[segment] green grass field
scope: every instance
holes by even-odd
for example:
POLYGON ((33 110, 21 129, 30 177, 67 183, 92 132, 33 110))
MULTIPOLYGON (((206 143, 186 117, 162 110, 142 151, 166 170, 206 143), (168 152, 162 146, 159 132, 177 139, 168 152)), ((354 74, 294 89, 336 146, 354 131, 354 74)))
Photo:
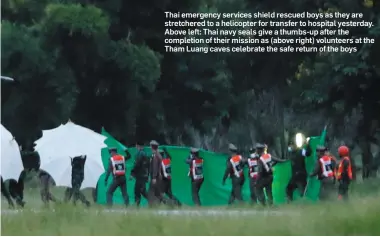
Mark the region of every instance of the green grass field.
MULTIPOLYGON (((104 212, 105 207, 95 206, 88 209, 79 204, 76 209, 71 205, 53 205, 49 207, 55 210, 42 209, 38 202, 39 197, 33 192, 25 194, 29 205, 22 213, 2 213, 1 219, 2 229, 2 235, 146 235, 380 235, 380 203, 379 180, 375 180, 361 184, 357 184, 352 187, 350 202, 333 202, 322 204, 311 204, 301 203, 270 208, 255 208, 250 206, 201 208, 192 210, 199 212, 196 216, 187 215, 183 212, 191 208, 177 209, 179 214, 163 216, 157 215, 157 210, 151 210, 144 208, 138 211, 134 208, 122 213, 116 213, 104 212), (212 216, 204 214, 211 211, 222 211, 226 214, 212 216), (29 208, 36 208, 41 211, 37 213, 29 208), (243 213, 243 210, 250 210, 251 214, 243 213), (233 216, 230 212, 235 211, 233 216)), ((2 207, 7 207, 3 200, 2 207)), ((123 207, 118 207, 122 210, 127 210, 123 207)))

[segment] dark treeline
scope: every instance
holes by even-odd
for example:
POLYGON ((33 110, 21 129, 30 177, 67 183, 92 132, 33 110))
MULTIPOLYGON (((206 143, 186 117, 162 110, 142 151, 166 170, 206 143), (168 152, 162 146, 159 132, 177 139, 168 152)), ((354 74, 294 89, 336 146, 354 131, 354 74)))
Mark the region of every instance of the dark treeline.
POLYGON ((331 146, 344 142, 361 150, 365 178, 375 165, 371 144, 378 144, 380 115, 380 5, 378 1, 363 1, 351 0, 339 1, 289 0, 279 1, 217 0, 147 1, 125 0, 55 0, 25 1, 3 0, 2 5, 2 66, 2 75, 13 77, 18 81, 14 84, 2 83, 2 122, 24 147, 31 147, 32 143, 41 136, 41 130, 55 127, 69 119, 76 123, 99 132, 102 126, 124 144, 132 144, 137 140, 157 139, 162 143, 194 145, 212 150, 222 150, 229 141, 245 149, 254 141, 266 141, 278 155, 284 154, 287 143, 294 132, 301 131, 310 135, 317 135, 327 123, 331 146), (374 28, 352 28, 351 37, 369 36, 377 41, 374 45, 362 45, 355 54, 324 53, 274 53, 172 54, 164 53, 164 11, 185 12, 327 12, 362 12, 365 20, 374 21, 374 28))

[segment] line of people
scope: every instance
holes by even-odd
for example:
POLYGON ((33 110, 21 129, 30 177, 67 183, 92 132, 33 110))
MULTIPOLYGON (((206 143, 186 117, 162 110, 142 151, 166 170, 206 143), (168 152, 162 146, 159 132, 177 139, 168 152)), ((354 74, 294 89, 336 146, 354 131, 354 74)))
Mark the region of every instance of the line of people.
MULTIPOLYGON (((268 147, 264 144, 258 144, 249 151, 249 157, 244 158, 233 144, 229 144, 230 155, 227 160, 225 172, 222 179, 222 186, 229 177, 232 183, 232 188, 228 204, 232 204, 234 201, 243 202, 242 193, 242 188, 245 182, 244 166, 248 166, 248 174, 251 203, 273 204, 272 188, 273 176, 273 166, 279 162, 291 161, 292 169, 292 176, 286 190, 289 202, 293 200, 294 191, 298 189, 302 197, 306 193, 308 176, 306 170, 305 157, 311 156, 312 150, 307 142, 304 147, 300 149, 293 144, 288 145, 289 159, 279 159, 268 153, 268 147)), ((159 149, 159 144, 155 141, 151 141, 152 158, 148 157, 143 148, 143 143, 136 143, 137 152, 134 165, 129 179, 136 179, 134 193, 136 205, 140 206, 142 196, 146 198, 152 207, 158 203, 181 206, 181 202, 172 194, 171 156, 166 149, 159 149), (149 189, 146 191, 146 185, 149 180, 149 189)), ((318 158, 313 171, 308 177, 316 177, 321 181, 320 200, 330 199, 335 187, 335 183, 339 181, 338 194, 338 199, 347 199, 349 185, 352 179, 352 168, 348 148, 344 146, 339 147, 338 152, 341 159, 339 164, 334 156, 323 146, 318 146, 316 150, 318 158)), ((110 160, 105 179, 105 183, 107 187, 109 175, 113 174, 113 180, 107 191, 107 204, 111 207, 113 194, 116 189, 120 188, 126 206, 130 205, 127 192, 126 161, 131 158, 131 154, 126 149, 126 157, 119 155, 116 148, 109 148, 110 160)), ((199 154, 199 149, 192 148, 189 156, 184 160, 189 166, 188 176, 190 177, 192 198, 195 205, 201 206, 199 192, 204 181, 203 167, 204 161, 199 154)), ((88 207, 90 203, 79 189, 84 178, 84 166, 87 156, 72 157, 72 188, 66 188, 64 202, 68 202, 73 197, 74 205, 79 199, 88 207)), ((41 198, 44 203, 52 202, 59 202, 49 191, 50 175, 41 170, 39 176, 41 184, 41 198)), ((11 197, 5 188, 2 179, 2 194, 7 198, 9 205, 14 206, 11 197)), ((13 194, 16 201, 21 207, 25 204, 19 195, 13 194)))

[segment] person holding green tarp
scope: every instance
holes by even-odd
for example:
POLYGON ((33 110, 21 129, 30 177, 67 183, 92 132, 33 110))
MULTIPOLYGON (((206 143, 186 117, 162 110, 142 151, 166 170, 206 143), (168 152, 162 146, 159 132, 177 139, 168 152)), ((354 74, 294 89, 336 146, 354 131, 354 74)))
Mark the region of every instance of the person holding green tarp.
POLYGON ((167 196, 172 202, 173 203, 178 206, 181 206, 181 202, 175 197, 172 191, 172 187, 171 164, 171 157, 166 148, 161 149, 163 150, 159 150, 160 153, 163 158, 162 161, 162 170, 161 168, 162 176, 162 193, 167 195, 167 196))
POLYGON ((125 174, 126 174, 126 166, 125 162, 130 159, 131 155, 126 149, 127 156, 125 157, 117 153, 117 148, 109 148, 110 156, 111 156, 109 162, 108 168, 106 174, 105 181, 105 185, 107 185, 108 178, 111 173, 113 174, 113 179, 111 184, 107 191, 107 203, 109 206, 113 206, 112 205, 113 194, 117 188, 121 188, 122 197, 123 195, 125 205, 128 206, 129 204, 129 197, 127 193, 127 182, 125 174))
POLYGON ((189 171, 188 176, 190 177, 191 181, 191 187, 192 199, 195 205, 200 206, 201 204, 200 198, 199 196, 199 192, 204 181, 203 169, 203 165, 204 161, 202 157, 199 156, 199 149, 195 148, 191 148, 190 151, 190 155, 185 161, 185 163, 189 165, 189 171))
POLYGON ((238 154, 238 150, 236 146, 232 144, 229 144, 229 149, 232 155, 228 158, 227 162, 227 166, 223 177, 222 184, 223 185, 225 185, 225 182, 228 177, 230 177, 232 182, 232 187, 230 197, 228 203, 230 205, 236 200, 240 201, 238 202, 243 202, 242 195, 242 188, 244 184, 245 180, 243 170, 243 160, 242 156, 238 154))
POLYGON ((320 193, 320 200, 323 201, 330 199, 334 189, 335 180, 335 176, 334 172, 335 168, 335 164, 331 157, 325 154, 326 150, 326 147, 319 145, 317 148, 317 158, 318 158, 315 164, 314 170, 310 175, 310 177, 315 177, 316 175, 321 182, 320 193))

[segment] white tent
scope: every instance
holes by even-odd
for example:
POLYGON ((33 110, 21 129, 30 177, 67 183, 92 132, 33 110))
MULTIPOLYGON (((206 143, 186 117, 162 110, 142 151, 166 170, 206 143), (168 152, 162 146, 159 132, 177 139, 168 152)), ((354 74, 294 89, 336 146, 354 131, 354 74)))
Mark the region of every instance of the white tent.
POLYGON ((54 180, 57 186, 62 186, 71 187, 71 158, 78 156, 87 156, 84 173, 85 176, 81 188, 82 189, 89 187, 95 187, 100 176, 105 171, 101 157, 101 149, 106 147, 104 141, 108 138, 91 130, 73 123, 70 120, 69 122, 54 129, 43 131, 43 137, 36 141, 35 149, 39 154, 41 160, 40 169, 49 173, 54 180))
POLYGON ((20 175, 24 168, 23 167, 19 146, 11 133, 1 124, 1 175, 4 180, 11 179, 18 180, 20 175))

